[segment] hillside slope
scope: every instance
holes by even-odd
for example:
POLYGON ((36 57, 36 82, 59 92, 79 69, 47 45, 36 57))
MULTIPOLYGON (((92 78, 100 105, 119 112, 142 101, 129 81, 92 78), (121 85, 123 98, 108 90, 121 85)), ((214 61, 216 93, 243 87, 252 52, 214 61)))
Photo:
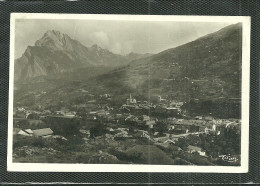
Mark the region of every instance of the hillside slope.
POLYGON ((120 87, 128 87, 128 89, 149 95, 158 94, 180 100, 201 99, 211 99, 223 97, 226 98, 240 98, 241 71, 242 39, 242 28, 241 24, 235 24, 224 28, 216 32, 200 38, 196 40, 173 49, 169 49, 160 53, 141 59, 132 62, 128 66, 120 68, 109 73, 99 76, 96 82, 112 91, 116 91, 120 87))

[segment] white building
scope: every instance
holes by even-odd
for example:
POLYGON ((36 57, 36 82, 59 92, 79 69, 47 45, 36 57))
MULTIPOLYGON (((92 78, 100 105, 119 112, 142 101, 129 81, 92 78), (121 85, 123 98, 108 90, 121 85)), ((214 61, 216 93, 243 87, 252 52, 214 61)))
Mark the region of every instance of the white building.
POLYGON ((127 98, 127 104, 136 104, 137 103, 136 99, 132 98, 131 94, 130 92, 130 96, 128 100, 127 98))

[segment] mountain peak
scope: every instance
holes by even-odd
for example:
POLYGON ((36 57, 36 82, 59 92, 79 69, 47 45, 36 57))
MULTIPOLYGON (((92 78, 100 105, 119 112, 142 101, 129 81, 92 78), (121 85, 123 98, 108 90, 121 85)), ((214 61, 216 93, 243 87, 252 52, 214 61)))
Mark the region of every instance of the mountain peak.
POLYGON ((126 56, 131 56, 138 55, 138 54, 134 52, 129 52, 131 53, 126 54, 126 56))
POLYGON ((72 50, 71 46, 71 42, 72 40, 68 35, 64 34, 59 31, 55 30, 48 30, 43 36, 43 37, 35 42, 35 46, 47 47, 48 48, 54 50, 72 50))
POLYGON ((99 45, 95 44, 90 47, 91 48, 97 50, 101 50, 102 49, 99 45))
POLYGON ((89 48, 89 51, 96 53, 96 55, 100 56, 98 55, 104 55, 112 53, 106 49, 103 48, 96 44, 95 44, 93 45, 89 48))
POLYGON ((49 30, 43 35, 46 36, 54 36, 58 37, 62 35, 63 35, 60 31, 56 30, 49 30))

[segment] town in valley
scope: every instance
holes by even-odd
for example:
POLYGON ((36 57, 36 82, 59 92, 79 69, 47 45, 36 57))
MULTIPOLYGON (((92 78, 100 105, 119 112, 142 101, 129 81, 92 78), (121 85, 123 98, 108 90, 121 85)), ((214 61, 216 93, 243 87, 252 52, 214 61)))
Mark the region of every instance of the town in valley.
POLYGON ((39 158, 43 157, 42 162, 102 163, 166 164, 187 165, 237 165, 240 160, 240 145, 236 142, 240 140, 241 120, 232 118, 226 119, 215 118, 210 115, 206 116, 199 116, 191 117, 184 114, 182 110, 183 103, 175 100, 169 100, 160 96, 154 96, 153 102, 145 100, 138 100, 130 92, 129 96, 121 106, 112 106, 113 95, 108 94, 94 95, 87 91, 80 89, 79 91, 89 97, 89 101, 76 105, 71 105, 70 108, 63 107, 59 110, 50 109, 39 106, 33 109, 29 107, 15 107, 14 112, 14 161, 25 162, 37 162, 39 158))

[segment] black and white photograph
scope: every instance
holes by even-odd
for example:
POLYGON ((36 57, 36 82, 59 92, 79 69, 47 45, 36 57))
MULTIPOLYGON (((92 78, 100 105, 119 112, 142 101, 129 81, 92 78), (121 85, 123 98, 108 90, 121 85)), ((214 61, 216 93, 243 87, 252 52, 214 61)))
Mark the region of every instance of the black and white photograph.
POLYGON ((120 172, 206 172, 239 173, 248 172, 249 116, 250 17, 234 16, 175 16, 135 15, 45 14, 13 13, 11 17, 10 70, 8 132, 8 171, 120 172))

